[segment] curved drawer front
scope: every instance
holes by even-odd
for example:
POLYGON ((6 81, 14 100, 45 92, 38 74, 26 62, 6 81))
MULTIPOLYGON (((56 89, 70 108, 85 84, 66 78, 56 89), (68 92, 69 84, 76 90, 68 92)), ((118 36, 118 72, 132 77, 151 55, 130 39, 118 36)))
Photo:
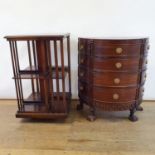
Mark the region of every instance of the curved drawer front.
POLYGON ((88 70, 85 68, 79 67, 78 70, 78 75, 79 79, 84 80, 88 80, 89 78, 88 70))
POLYGON ((109 102, 127 102, 134 101, 136 98, 136 90, 138 90, 134 87, 132 88, 94 88, 94 90, 93 94, 94 100, 99 101, 103 101, 108 103, 109 102))
POLYGON ((137 57, 124 59, 119 58, 115 59, 117 58, 110 58, 106 59, 94 57, 94 63, 93 61, 94 70, 114 70, 118 71, 133 70, 138 71, 139 69, 146 68, 146 64, 147 62, 145 57, 141 59, 143 63, 141 65, 140 62, 140 58, 135 58, 137 57))
POLYGON ((83 39, 79 39, 78 44, 78 50, 81 52, 85 52, 87 49, 87 40, 83 39))
POLYGON ((139 99, 142 100, 144 93, 144 86, 141 86, 139 90, 139 99))
POLYGON ((102 56, 138 56, 140 55, 141 45, 142 44, 137 44, 133 45, 135 44, 131 45, 133 44, 129 45, 131 44, 127 45, 121 44, 108 46, 101 43, 95 42, 94 47, 93 55, 102 56))
POLYGON ((78 64, 81 65, 85 66, 85 67, 89 65, 89 61, 91 61, 91 59, 86 55, 82 54, 78 54, 78 64))
POLYGON ((144 84, 146 80, 147 76, 146 71, 143 71, 141 74, 141 84, 144 84))
POLYGON ((106 72, 102 73, 96 72, 95 71, 93 75, 94 81, 94 85, 97 86, 134 86, 132 85, 136 86, 138 83, 139 74, 133 73, 122 73, 106 72))

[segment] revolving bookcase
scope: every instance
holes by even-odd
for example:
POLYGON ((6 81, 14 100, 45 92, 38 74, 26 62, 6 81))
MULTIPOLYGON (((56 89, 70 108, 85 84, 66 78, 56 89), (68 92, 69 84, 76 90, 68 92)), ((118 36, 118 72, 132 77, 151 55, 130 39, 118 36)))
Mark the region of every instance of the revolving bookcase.
POLYGON ((6 36, 5 38, 9 41, 11 54, 14 77, 17 97, 18 109, 17 114, 16 112, 16 117, 25 118, 54 119, 57 118, 65 118, 69 111, 69 106, 71 99, 71 78, 70 55, 70 34, 61 34, 59 35, 38 35, 16 36, 6 36))

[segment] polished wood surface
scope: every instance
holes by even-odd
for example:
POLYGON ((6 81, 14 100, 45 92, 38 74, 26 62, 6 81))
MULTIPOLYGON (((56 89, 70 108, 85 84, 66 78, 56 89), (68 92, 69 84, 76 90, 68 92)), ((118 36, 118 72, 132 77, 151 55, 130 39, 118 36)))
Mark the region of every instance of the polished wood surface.
MULTIPOLYGON (((5 38, 9 41, 13 68, 17 97, 18 108, 17 112, 16 117, 45 118, 49 119, 49 118, 53 119, 54 118, 66 117, 69 111, 69 107, 71 98, 71 73, 70 68, 71 70, 70 63, 70 38, 69 34, 61 34, 57 35, 38 35, 16 36, 6 36, 5 38), (28 56, 26 61, 24 61, 28 63, 26 68, 22 68, 20 57, 20 55, 23 51, 19 45, 22 45, 23 50, 25 46, 25 48, 28 56), (31 86, 31 91, 28 97, 25 96, 25 90, 23 89, 25 80, 29 80, 31 83, 30 88, 31 86), (66 84, 65 80, 68 81, 69 84, 66 84), (66 50, 64 50, 64 45, 65 43, 66 50), (56 89, 53 88, 56 86, 56 89), (66 86, 68 89, 67 91, 66 86), (67 61, 67 63, 64 62, 67 61)), ((24 55, 25 59, 26 59, 26 55, 24 55)))
POLYGON ((83 104, 89 105, 91 114, 88 117, 88 119, 93 120, 95 119, 95 112, 98 108, 102 108, 104 110, 115 111, 130 110, 130 114, 129 119, 133 121, 137 121, 137 117, 134 114, 136 110, 142 110, 140 105, 144 91, 143 87, 146 80, 147 61, 147 57, 149 48, 149 42, 148 38, 128 39, 103 39, 83 38, 79 38, 78 47, 79 51, 78 58, 78 71, 79 91, 80 105, 77 106, 78 111, 83 108, 83 104))
POLYGON ((48 40, 46 39, 50 40, 53 39, 51 40, 55 39, 54 40, 65 38, 70 36, 70 34, 68 33, 66 34, 50 34, 46 35, 48 34, 34 35, 17 35, 5 36, 6 39, 11 40, 15 40, 13 41, 18 40, 48 40))
POLYGON ((25 119, 17 119, 13 116, 17 108, 15 100, 0 100, 0 125, 1 123, 0 132, 0 155, 65 155, 63 154, 72 155, 154 155, 155 151, 155 133, 154 135, 155 127, 154 119, 155 117, 155 102, 143 102, 144 112, 137 112, 137 114, 140 119, 140 121, 133 123, 128 122, 127 118, 129 113, 126 111, 120 113, 118 112, 104 112, 99 111, 97 114, 98 119, 93 123, 88 121, 84 118, 89 111, 87 107, 85 107, 83 112, 80 113, 75 110, 77 102, 72 102, 71 113, 70 111, 69 116, 66 120, 49 121, 25 119))

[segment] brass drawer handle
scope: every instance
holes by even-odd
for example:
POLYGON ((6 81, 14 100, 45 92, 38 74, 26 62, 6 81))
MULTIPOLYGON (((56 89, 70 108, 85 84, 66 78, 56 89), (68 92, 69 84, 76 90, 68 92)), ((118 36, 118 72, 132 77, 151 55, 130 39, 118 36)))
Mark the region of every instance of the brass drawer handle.
POLYGON ((80 48, 78 49, 82 50, 84 47, 84 45, 80 45, 80 48))
POLYGON ((82 78, 84 76, 84 72, 81 72, 80 75, 82 78))
POLYGON ((84 59, 80 59, 80 63, 84 63, 84 59))
POLYGON ((115 84, 119 84, 120 83, 120 79, 119 78, 115 78, 114 81, 115 84))
POLYGON ((117 49, 116 47, 116 52, 117 54, 121 54, 123 51, 123 49, 119 47, 117 49))
POLYGON ((84 90, 84 87, 82 86, 80 86, 80 90, 84 90))
POLYGON ((114 95, 113 93, 113 98, 114 100, 118 100, 119 98, 119 94, 115 93, 114 95))
POLYGON ((146 60, 145 64, 148 64, 148 60, 146 60))
POLYGON ((117 69, 120 69, 122 67, 122 63, 118 62, 115 64, 115 65, 117 69))

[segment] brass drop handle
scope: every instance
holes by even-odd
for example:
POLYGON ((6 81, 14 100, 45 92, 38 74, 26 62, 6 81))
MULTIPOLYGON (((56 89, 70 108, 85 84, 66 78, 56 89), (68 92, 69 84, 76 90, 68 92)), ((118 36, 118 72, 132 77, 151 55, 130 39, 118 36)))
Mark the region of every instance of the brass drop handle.
POLYGON ((80 48, 78 49, 82 50, 84 47, 84 45, 80 45, 80 48))
POLYGON ((80 59, 80 63, 84 63, 84 59, 82 59, 84 58, 80 59))
POLYGON ((123 51, 123 49, 119 47, 117 49, 116 47, 116 52, 117 54, 121 54, 123 51))
POLYGON ((118 100, 119 98, 119 94, 115 93, 114 95, 113 93, 113 98, 114 100, 118 100))
POLYGON ((115 65, 117 69, 120 69, 122 67, 122 63, 118 62, 115 64, 115 65))
POLYGON ((84 72, 81 72, 80 75, 82 78, 84 76, 84 72))
POLYGON ((119 84, 120 83, 120 79, 119 78, 115 78, 114 81, 115 84, 119 84))
POLYGON ((148 60, 147 59, 145 63, 148 64, 148 60))
POLYGON ((83 90, 85 88, 82 86, 80 86, 80 90, 83 90))

